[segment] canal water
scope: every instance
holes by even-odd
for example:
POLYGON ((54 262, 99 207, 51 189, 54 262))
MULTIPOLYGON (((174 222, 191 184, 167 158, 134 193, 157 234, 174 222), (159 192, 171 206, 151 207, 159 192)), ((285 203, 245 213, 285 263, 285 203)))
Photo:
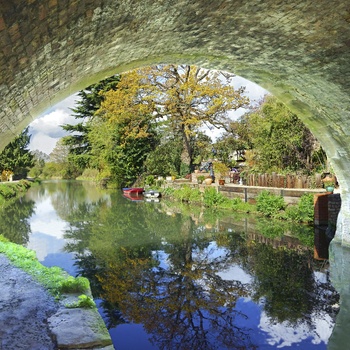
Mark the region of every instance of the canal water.
POLYGON ((99 310, 110 332, 115 348, 119 350, 148 349, 195 349, 326 349, 339 308, 339 298, 330 282, 326 251, 314 246, 323 240, 322 234, 309 227, 265 220, 232 212, 215 211, 172 202, 162 199, 158 202, 132 201, 126 198, 118 191, 105 190, 84 182, 48 182, 33 188, 3 213, 0 219, 1 231, 11 240, 36 251, 39 261, 46 266, 59 266, 74 276, 80 275, 88 278, 99 310))

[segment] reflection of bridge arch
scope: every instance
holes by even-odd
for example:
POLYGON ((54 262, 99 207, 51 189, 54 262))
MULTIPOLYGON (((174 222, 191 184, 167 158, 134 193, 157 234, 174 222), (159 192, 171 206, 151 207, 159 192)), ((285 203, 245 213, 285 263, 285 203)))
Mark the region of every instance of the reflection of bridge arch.
POLYGON ((0 55, 1 69, 0 148, 4 147, 10 139, 48 107, 91 83, 115 73, 139 66, 163 62, 195 64, 234 72, 263 86, 283 101, 300 116, 322 143, 332 161, 342 189, 343 210, 338 227, 338 238, 350 242, 350 200, 349 190, 350 150, 349 134, 350 126, 350 49, 350 9, 345 1, 307 0, 295 0, 291 2, 277 2, 273 0, 244 2, 227 0, 209 1, 100 0, 78 1, 0 0, 0 55))

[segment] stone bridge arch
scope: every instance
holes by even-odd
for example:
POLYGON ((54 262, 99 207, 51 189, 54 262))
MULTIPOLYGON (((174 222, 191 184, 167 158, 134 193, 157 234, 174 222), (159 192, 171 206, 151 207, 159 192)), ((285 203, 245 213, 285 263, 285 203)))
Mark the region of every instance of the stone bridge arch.
POLYGON ((64 0, 0 0, 0 62, 1 66, 0 85, 0 150, 4 147, 12 138, 48 107, 88 85, 112 74, 145 65, 157 63, 186 63, 233 72, 257 83, 268 90, 294 110, 321 142, 331 160, 341 186, 342 210, 338 220, 337 240, 350 245, 350 180, 348 176, 350 169, 350 38, 350 5, 344 0, 294 0, 290 1, 262 0, 243 1, 239 0, 64 0))

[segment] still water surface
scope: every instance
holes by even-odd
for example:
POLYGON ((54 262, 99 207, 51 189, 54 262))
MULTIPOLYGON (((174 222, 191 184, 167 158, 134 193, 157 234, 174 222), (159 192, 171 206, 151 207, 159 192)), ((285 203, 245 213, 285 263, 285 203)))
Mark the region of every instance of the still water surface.
POLYGON ((1 215, 0 221, 6 229, 2 230, 13 241, 36 251, 39 260, 46 266, 60 266, 72 275, 82 275, 89 279, 94 296, 113 340, 115 348, 119 350, 144 349, 202 349, 326 349, 334 324, 337 311, 338 297, 329 282, 327 262, 314 260, 314 233, 312 228, 268 221, 226 212, 217 212, 172 203, 162 199, 159 203, 141 201, 133 202, 125 198, 117 191, 102 190, 88 183, 74 182, 48 182, 32 189, 1 215))

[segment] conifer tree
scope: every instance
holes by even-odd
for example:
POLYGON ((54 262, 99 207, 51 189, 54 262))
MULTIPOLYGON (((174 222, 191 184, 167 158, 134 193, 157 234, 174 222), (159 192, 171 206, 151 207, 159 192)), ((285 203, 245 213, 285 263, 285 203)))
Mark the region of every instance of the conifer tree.
POLYGON ((19 179, 26 177, 29 170, 34 164, 33 156, 30 152, 28 148, 29 142, 30 144, 31 135, 28 134, 28 126, 26 129, 4 148, 4 149, 0 154, 0 174, 4 171, 9 171, 13 173, 15 178, 19 179))

